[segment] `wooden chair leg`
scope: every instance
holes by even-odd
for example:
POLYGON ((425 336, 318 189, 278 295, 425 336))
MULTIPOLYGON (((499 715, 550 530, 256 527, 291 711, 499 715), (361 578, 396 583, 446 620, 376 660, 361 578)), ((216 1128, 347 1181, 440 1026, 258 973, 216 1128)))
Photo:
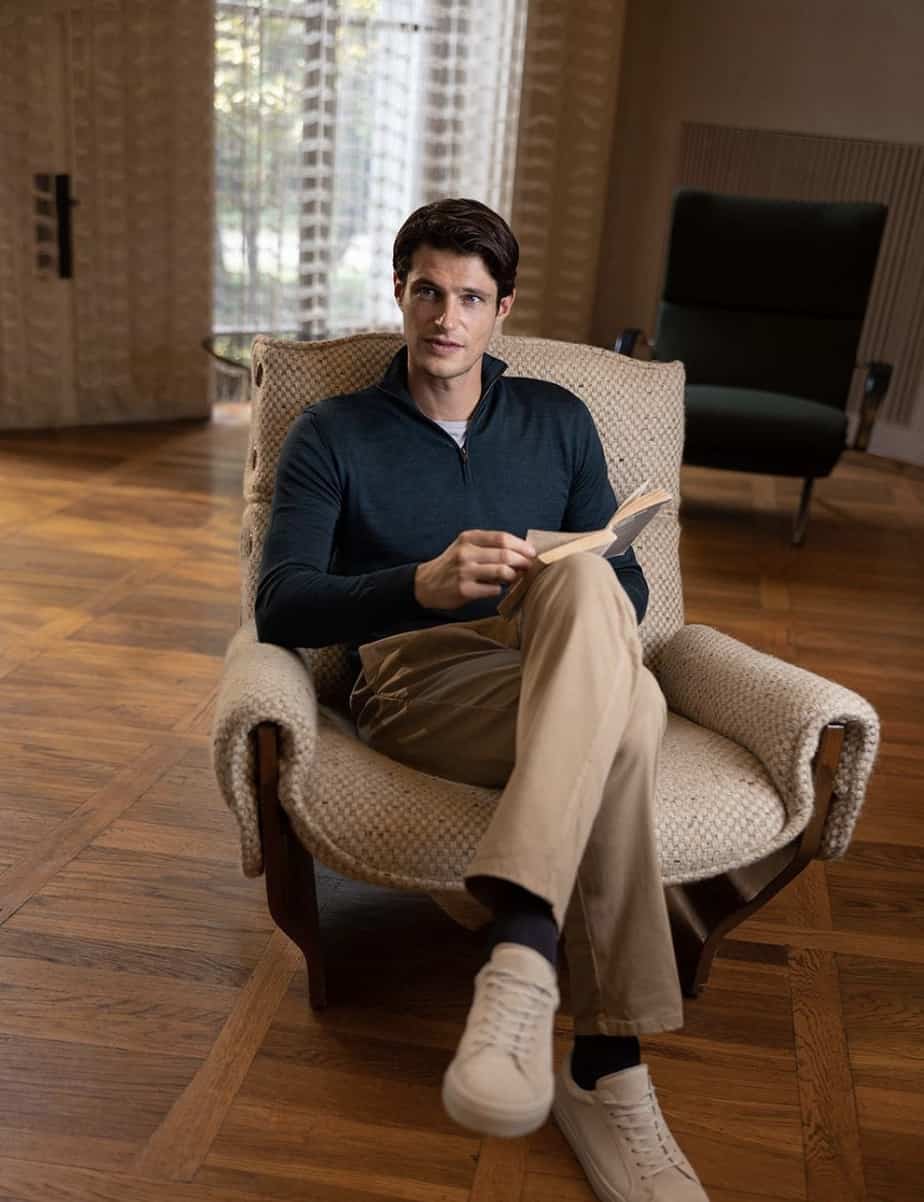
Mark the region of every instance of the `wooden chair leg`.
POLYGON ((316 1011, 327 1006, 327 986, 318 907, 314 859, 298 839, 278 799, 278 728, 268 723, 257 727, 257 767, 260 821, 268 904, 273 920, 301 950, 306 960, 310 1006, 316 1011))
POLYGON ((697 997, 705 986, 717 948, 726 934, 759 909, 805 868, 817 854, 832 795, 834 778, 843 743, 844 729, 843 724, 829 724, 822 733, 814 763, 815 810, 809 825, 801 836, 761 861, 707 880, 668 887, 666 892, 680 980, 685 997, 697 997))

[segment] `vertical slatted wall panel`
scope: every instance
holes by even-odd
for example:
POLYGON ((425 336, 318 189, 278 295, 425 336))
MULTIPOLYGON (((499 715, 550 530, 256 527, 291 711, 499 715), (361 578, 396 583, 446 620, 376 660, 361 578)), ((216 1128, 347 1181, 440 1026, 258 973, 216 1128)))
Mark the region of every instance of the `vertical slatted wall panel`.
POLYGON ((0 264, 0 366, 0 426, 29 428, 203 416, 208 413, 208 358, 200 343, 211 330, 213 195, 213 9, 209 0, 166 0, 159 4, 126 5, 123 0, 4 0, 0 7, 0 264), (57 265, 41 268, 35 228, 35 174, 70 174, 73 198, 73 278, 59 279, 57 265))
MULTIPOLYGON (((676 185, 740 195, 799 200, 872 201, 888 204, 889 214, 858 352, 858 363, 878 358, 894 365, 894 375, 881 416, 899 425, 909 425, 916 392, 924 367, 924 146, 684 123, 676 185)), ((863 374, 856 371, 848 407, 853 411, 858 406, 863 374)))
POLYGON ((54 174, 68 171, 69 162, 65 136, 60 118, 62 63, 54 27, 55 14, 20 5, 0 7, 0 428, 17 428, 75 421, 71 337, 71 295, 68 283, 59 279, 54 206, 54 174), (46 174, 45 189, 35 188, 36 174, 46 174), (38 256, 47 256, 48 267, 41 269, 38 256))
POLYGON ((566 5, 554 0, 532 0, 527 23, 512 224, 521 246, 517 303, 506 325, 507 332, 575 341, 589 341, 595 300, 592 284, 597 270, 604 215, 626 5, 625 0, 574 0, 566 5))

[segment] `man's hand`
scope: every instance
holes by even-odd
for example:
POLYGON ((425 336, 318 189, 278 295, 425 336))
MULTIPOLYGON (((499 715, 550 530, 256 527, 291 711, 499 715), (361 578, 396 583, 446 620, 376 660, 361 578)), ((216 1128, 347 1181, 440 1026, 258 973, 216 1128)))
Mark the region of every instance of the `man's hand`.
POLYGON ((418 565, 415 575, 414 589, 416 600, 425 608, 440 610, 454 610, 474 600, 500 595, 504 586, 518 579, 535 562, 536 550, 530 543, 506 532, 471 530, 462 532, 439 557, 418 565))

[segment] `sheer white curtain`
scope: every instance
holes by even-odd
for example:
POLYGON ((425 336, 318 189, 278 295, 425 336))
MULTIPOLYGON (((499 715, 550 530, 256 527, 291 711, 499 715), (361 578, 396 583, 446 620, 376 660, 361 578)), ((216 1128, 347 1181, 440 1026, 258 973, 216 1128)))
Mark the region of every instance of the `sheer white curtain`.
POLYGON ((294 330, 309 338, 398 325, 391 284, 391 245, 402 220, 418 205, 446 195, 471 195, 509 217, 512 199, 527 0, 218 0, 216 37, 217 213, 215 329, 294 330))

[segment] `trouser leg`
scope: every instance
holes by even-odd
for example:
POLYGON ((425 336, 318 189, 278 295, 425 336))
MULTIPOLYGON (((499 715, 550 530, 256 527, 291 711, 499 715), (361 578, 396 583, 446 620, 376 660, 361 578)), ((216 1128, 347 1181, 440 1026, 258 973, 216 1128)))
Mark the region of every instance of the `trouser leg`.
POLYGON ((568 962, 572 1010, 576 1034, 639 1035, 677 1028, 683 1024, 682 998, 657 852, 655 806, 657 763, 667 715, 666 703, 654 677, 643 667, 636 703, 611 769, 579 870, 567 913, 563 933, 568 962))
POLYGON ((520 657, 516 625, 499 617, 472 623, 454 623, 391 637, 360 647, 363 674, 351 698, 351 711, 361 740, 393 759, 432 774, 489 788, 504 788, 515 758, 516 721, 520 690, 520 657))
POLYGON ((477 897, 480 876, 507 877, 549 901, 561 929, 582 856, 603 796, 604 788, 635 704, 643 664, 634 610, 608 563, 593 555, 576 555, 546 568, 533 583, 523 603, 520 632, 521 682, 517 717, 515 763, 502 796, 465 876, 477 897))
POLYGON ((353 712, 362 738, 389 756, 438 775, 504 789, 492 821, 469 867, 467 881, 501 876, 548 900, 561 927, 568 908, 567 942, 580 1031, 619 1034, 666 1029, 681 1022, 676 975, 654 842, 654 774, 665 709, 657 685, 642 666, 633 609, 609 566, 593 557, 577 556, 541 573, 524 602, 518 652, 516 627, 501 620, 452 625, 383 640, 360 649, 366 679, 353 698, 353 712))

